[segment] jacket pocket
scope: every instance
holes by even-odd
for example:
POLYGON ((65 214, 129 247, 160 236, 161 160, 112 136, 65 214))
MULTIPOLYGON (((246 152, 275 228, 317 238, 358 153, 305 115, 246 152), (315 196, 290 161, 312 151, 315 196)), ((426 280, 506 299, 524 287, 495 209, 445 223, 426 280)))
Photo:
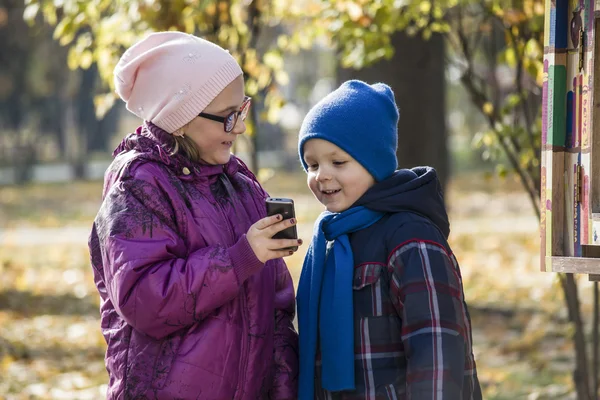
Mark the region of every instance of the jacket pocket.
POLYGON ((354 268, 353 291, 353 298, 355 318, 376 317, 386 315, 391 312, 386 280, 385 266, 377 263, 364 263, 354 268))
POLYGON ((359 290, 363 289, 367 286, 373 285, 380 279, 383 267, 384 266, 380 264, 370 263, 362 264, 354 268, 353 290, 359 290))
POLYGON ((377 386, 378 394, 377 398, 388 398, 380 394, 387 395, 387 392, 381 392, 379 388, 384 383, 393 382, 402 371, 400 367, 403 357, 403 348, 401 338, 401 322, 390 300, 388 275, 385 265, 376 263, 365 263, 356 267, 354 271, 353 291, 354 333, 356 360, 355 369, 365 376, 365 382, 372 381, 377 386), (372 378, 366 378, 367 374, 372 378))
POLYGON ((155 365, 153 370, 152 387, 158 389, 162 389, 165 385, 171 368, 178 354, 179 348, 181 341, 181 336, 179 335, 166 338, 162 341, 155 365))

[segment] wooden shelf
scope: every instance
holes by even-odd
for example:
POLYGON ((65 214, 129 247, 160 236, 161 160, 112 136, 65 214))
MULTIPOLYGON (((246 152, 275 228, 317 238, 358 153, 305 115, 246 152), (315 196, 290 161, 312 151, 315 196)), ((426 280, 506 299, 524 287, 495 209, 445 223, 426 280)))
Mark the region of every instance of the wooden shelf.
POLYGON ((550 272, 584 274, 590 275, 590 280, 596 281, 600 279, 600 258, 574 257, 552 256, 546 256, 546 267, 548 272, 550 272))

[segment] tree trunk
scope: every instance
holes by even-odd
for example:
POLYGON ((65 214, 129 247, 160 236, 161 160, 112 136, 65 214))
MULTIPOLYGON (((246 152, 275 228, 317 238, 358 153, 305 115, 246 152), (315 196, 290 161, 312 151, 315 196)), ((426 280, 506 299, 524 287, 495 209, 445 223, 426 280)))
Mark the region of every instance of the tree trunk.
POLYGON ((24 7, 22 1, 14 0, 0 0, 0 6, 7 14, 7 20, 0 24, 0 84, 4 87, 0 87, 0 117, 3 129, 2 135, 8 132, 16 133, 21 129, 27 110, 23 95, 26 91, 26 76, 28 60, 28 48, 31 41, 28 35, 29 28, 22 18, 24 7))
POLYGON ((590 391, 590 375, 587 358, 586 344, 583 323, 581 318, 580 305, 578 295, 577 284, 573 274, 568 273, 561 276, 560 280, 563 290, 568 311, 569 320, 574 329, 575 361, 575 368, 573 374, 573 378, 578 400, 591 400, 590 391))
POLYGON ((109 148, 109 143, 112 136, 116 133, 120 116, 119 107, 113 106, 104 116, 102 120, 98 121, 97 130, 96 132, 88 137, 88 152, 106 152, 108 149, 112 154, 112 149, 109 148))
POLYGON ((81 150, 84 158, 93 152, 105 152, 113 149, 108 149, 108 144, 112 135, 114 134, 117 128, 119 116, 118 107, 112 107, 99 121, 96 117, 94 102, 94 97, 99 80, 98 69, 95 63, 89 69, 78 71, 81 75, 81 82, 76 95, 77 119, 78 131, 82 139, 81 145, 83 146, 81 150))
POLYGON ((599 285, 597 281, 595 281, 593 287, 594 299, 592 329, 593 356, 592 369, 592 399, 598 400, 599 380, 599 363, 600 353, 599 355, 600 347, 600 336, 599 327, 600 321, 599 316, 600 300, 599 285))
POLYGON ((360 70, 338 69, 338 79, 340 83, 349 79, 359 79, 369 83, 384 82, 393 89, 400 112, 398 139, 399 144, 397 154, 400 167, 405 168, 426 165, 432 166, 437 170, 442 187, 445 188, 449 173, 449 164, 446 123, 445 118, 445 48, 443 36, 434 34, 428 42, 420 37, 409 37, 403 32, 396 32, 392 38, 395 53, 391 60, 383 60, 371 66, 360 70))

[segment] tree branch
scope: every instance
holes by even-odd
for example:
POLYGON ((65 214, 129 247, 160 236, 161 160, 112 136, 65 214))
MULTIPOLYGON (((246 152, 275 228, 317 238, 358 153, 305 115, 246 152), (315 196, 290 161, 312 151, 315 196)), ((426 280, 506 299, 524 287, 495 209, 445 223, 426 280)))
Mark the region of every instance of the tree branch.
MULTIPOLYGON (((515 84, 520 101, 523 116, 525 120, 525 129, 529 140, 529 144, 534 152, 535 149, 534 139, 532 129, 532 122, 527 105, 528 105, 525 100, 523 85, 523 74, 524 56, 525 58, 524 49, 521 52, 517 43, 517 39, 511 29, 506 29, 510 37, 512 47, 517 61, 515 79, 515 84)), ((525 28, 521 25, 518 29, 522 32, 525 28)))
MULTIPOLYGON (((496 128, 496 123, 500 121, 500 117, 496 108, 489 112, 485 112, 485 104, 490 102, 484 92, 476 87, 473 80, 473 61, 467 38, 465 33, 462 29, 463 25, 462 21, 458 21, 461 29, 457 30, 457 34, 459 41, 467 67, 461 78, 461 81, 471 97, 473 103, 486 118, 490 127, 495 134, 498 141, 509 161, 511 165, 518 175, 527 192, 537 217, 540 218, 540 213, 539 196, 535 196, 540 191, 535 186, 528 175, 523 169, 520 164, 514 152, 519 148, 515 146, 515 151, 511 150, 502 134, 496 128)), ((458 15, 463 15, 460 11, 458 15)))

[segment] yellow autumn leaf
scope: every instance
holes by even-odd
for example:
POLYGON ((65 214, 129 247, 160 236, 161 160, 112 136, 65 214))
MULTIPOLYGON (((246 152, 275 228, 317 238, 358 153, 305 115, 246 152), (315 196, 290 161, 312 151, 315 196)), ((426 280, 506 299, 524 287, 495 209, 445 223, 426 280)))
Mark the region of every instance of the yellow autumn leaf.
POLYGON ((483 105, 482 110, 487 116, 492 115, 494 108, 491 102, 487 102, 483 105))
POLYGON ((15 360, 12 356, 8 355, 4 355, 1 360, 0 363, 0 370, 4 370, 3 371, 9 368, 10 366, 15 360))
POLYGON ((356 22, 360 19, 363 14, 363 10, 361 6, 353 2, 348 2, 347 5, 347 11, 349 16, 351 20, 356 22))

